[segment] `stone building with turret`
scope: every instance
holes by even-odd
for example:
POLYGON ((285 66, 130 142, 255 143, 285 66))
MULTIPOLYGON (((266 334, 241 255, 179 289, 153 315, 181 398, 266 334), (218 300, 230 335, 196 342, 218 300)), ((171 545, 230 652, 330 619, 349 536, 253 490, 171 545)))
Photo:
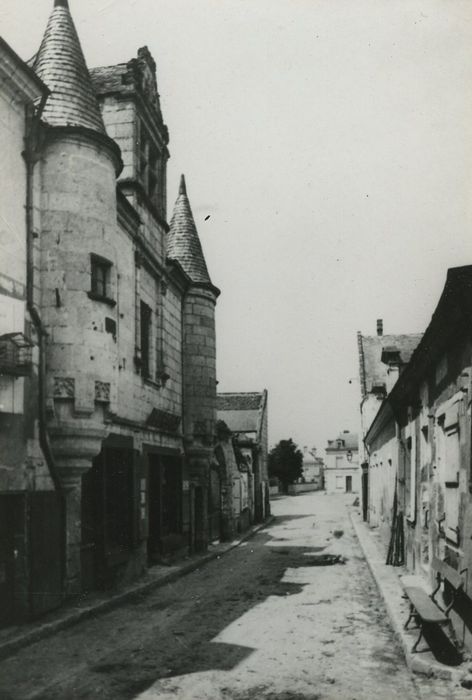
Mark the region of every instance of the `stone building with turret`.
MULTIPOLYGON (((25 513, 8 498, 20 480, 12 477, 29 472, 28 490, 35 492, 39 483, 51 501, 39 520, 44 539, 36 558, 40 572, 57 563, 55 580, 43 576, 42 587, 51 608, 65 597, 134 579, 153 563, 205 548, 209 539, 208 516, 216 414, 215 306, 219 291, 211 282, 183 179, 169 227, 168 223, 166 174, 169 135, 161 113, 154 60, 145 46, 129 62, 88 70, 67 0, 55 0, 43 40, 30 68, 23 66, 29 85, 30 119, 21 126, 27 147, 22 176, 28 214, 24 234, 28 252, 21 274, 30 295, 29 312, 18 323, 2 324, 2 333, 20 331, 37 363, 30 369, 38 387, 36 399, 28 408, 32 434, 44 435, 36 450, 36 458, 5 465, 16 474, 0 481, 0 517, 17 508, 9 523, 21 523, 25 513), (61 533, 48 539, 48 531, 61 533)), ((17 542, 27 534, 9 531, 0 545, 5 564, 6 589, 19 592, 12 608, 16 619, 34 614, 30 604, 39 574, 31 575, 30 561, 19 571, 10 542, 17 542)), ((9 424, 9 409, 0 408, 0 455, 11 438, 2 426, 9 424)), ((2 388, 8 367, 0 364, 2 388)))

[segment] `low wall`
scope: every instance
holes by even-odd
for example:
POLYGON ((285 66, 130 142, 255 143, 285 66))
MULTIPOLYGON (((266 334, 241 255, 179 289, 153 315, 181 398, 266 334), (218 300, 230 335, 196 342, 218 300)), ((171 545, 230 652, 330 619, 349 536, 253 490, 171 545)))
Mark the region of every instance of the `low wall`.
POLYGON ((295 495, 301 493, 321 490, 321 486, 316 483, 304 483, 300 484, 292 484, 288 486, 288 495, 295 495))

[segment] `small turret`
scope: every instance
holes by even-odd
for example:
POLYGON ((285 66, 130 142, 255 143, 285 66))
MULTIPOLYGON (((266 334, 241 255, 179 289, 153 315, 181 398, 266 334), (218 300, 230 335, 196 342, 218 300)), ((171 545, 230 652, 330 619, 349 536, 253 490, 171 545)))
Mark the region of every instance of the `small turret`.
POLYGON ((212 284, 187 195, 185 180, 182 175, 179 191, 170 225, 167 253, 169 258, 178 262, 189 279, 189 285, 184 297, 182 313, 183 341, 183 388, 184 404, 183 423, 187 460, 189 468, 189 477, 202 501, 203 508, 195 508, 200 514, 195 524, 197 548, 204 549, 208 541, 207 520, 203 514, 206 510, 207 492, 215 436, 216 414, 216 359, 215 308, 219 290, 212 284))
POLYGON ((169 258, 178 261, 193 283, 201 285, 212 285, 188 197, 184 174, 180 179, 179 193, 175 205, 170 225, 167 253, 169 258))
POLYGON ((50 90, 42 116, 44 128, 41 157, 41 230, 39 241, 41 249, 40 292, 42 321, 47 334, 46 353, 47 377, 48 431, 57 473, 66 496, 66 557, 65 588, 67 593, 77 594, 81 587, 81 479, 90 468, 108 431, 104 414, 113 407, 118 361, 114 329, 117 324, 116 308, 117 258, 115 245, 116 231, 116 175, 120 168, 120 149, 106 133, 78 36, 66 0, 56 0, 34 66, 35 71, 50 90))

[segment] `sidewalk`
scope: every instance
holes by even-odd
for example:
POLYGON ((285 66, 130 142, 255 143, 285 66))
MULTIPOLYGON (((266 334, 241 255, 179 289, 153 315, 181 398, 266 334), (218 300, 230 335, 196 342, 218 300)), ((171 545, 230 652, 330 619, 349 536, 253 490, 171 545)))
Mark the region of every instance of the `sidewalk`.
POLYGON ((0 660, 13 654, 19 649, 52 635, 89 617, 97 616, 143 595, 156 587, 163 586, 199 568, 208 562, 223 555, 271 524, 273 515, 266 522, 253 526, 239 537, 231 542, 212 544, 204 554, 191 556, 171 566, 156 565, 149 569, 145 576, 135 583, 117 590, 104 592, 87 594, 73 604, 66 605, 36 621, 0 629, 0 660))
POLYGON ((350 518, 366 560, 388 612, 392 628, 402 647, 407 665, 411 671, 415 673, 457 682, 470 678, 471 661, 466 659, 460 666, 448 666, 439 662, 430 651, 411 653, 411 649, 418 634, 417 630, 404 630, 404 624, 408 616, 408 603, 403 597, 403 590, 399 577, 407 573, 404 567, 386 566, 385 561, 385 552, 376 530, 371 528, 363 521, 359 512, 350 508, 350 518))

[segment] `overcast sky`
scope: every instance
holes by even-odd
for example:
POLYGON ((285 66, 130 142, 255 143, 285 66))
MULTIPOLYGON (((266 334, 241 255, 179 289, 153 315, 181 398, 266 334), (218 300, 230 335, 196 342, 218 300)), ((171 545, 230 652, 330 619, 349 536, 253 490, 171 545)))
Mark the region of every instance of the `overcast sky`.
MULTIPOLYGON (((180 172, 185 172, 190 197, 213 282, 223 290, 217 308, 218 379, 220 391, 269 390, 270 443, 290 436, 301 445, 324 447, 327 439, 343 429, 357 429, 359 394, 356 332, 375 333, 376 318, 384 318, 385 333, 418 332, 425 330, 442 289, 448 267, 472 263, 472 1, 463 0, 69 0, 89 67, 126 61, 135 56, 138 47, 148 45, 156 61, 163 114, 170 131, 169 218, 175 200, 180 172)), ((38 49, 53 0, 0 0, 1 34, 25 60, 38 49)))

